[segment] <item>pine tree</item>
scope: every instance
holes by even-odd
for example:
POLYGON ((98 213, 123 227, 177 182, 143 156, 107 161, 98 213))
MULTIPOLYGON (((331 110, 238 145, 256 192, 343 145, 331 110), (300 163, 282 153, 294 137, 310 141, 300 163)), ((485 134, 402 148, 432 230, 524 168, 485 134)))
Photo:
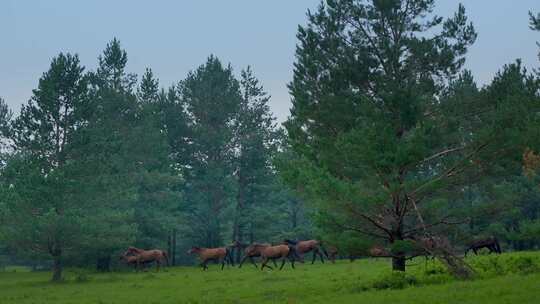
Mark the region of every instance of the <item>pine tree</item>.
POLYGON ((61 54, 53 59, 49 69, 40 79, 38 87, 27 104, 22 107, 20 116, 16 118, 13 124, 13 147, 18 152, 5 172, 10 185, 14 186, 7 189, 14 198, 7 206, 10 222, 8 234, 14 246, 21 250, 32 250, 49 255, 54 260, 53 281, 61 280, 62 273, 62 262, 69 248, 81 240, 76 235, 81 232, 84 207, 78 200, 73 199, 77 190, 69 172, 73 157, 70 148, 74 132, 82 125, 78 110, 86 100, 87 82, 77 55, 61 54))
POLYGON ((10 134, 10 124, 13 116, 13 112, 9 108, 7 104, 4 100, 4 99, 0 97, 0 154, 2 154, 8 143, 8 138, 10 134))
MULTIPOLYGON (((316 12, 308 14, 308 26, 299 28, 298 37, 297 60, 290 89, 293 99, 291 117, 286 124, 293 150, 299 157, 289 167, 300 172, 290 175, 289 183, 305 188, 323 218, 342 229, 366 235, 389 248, 394 270, 405 270, 405 260, 411 255, 410 245, 423 236, 430 237, 434 228, 451 222, 447 217, 430 217, 430 210, 437 209, 437 199, 462 186, 465 181, 485 176, 503 151, 517 155, 526 138, 516 130, 529 128, 522 119, 529 116, 523 109, 531 105, 530 100, 518 103, 497 99, 478 100, 477 110, 464 108, 458 99, 443 99, 444 89, 461 69, 467 49, 475 40, 476 34, 472 24, 468 23, 464 9, 461 5, 455 15, 447 20, 437 16, 429 18, 434 8, 433 0, 373 1, 356 1, 342 0, 323 3, 316 12)), ((456 266, 457 261, 445 255, 450 266, 456 266)))
POLYGON ((144 73, 142 77, 140 85, 138 89, 137 96, 140 102, 147 103, 157 102, 158 98, 159 90, 159 80, 155 78, 151 69, 147 68, 144 73))
POLYGON ((240 93, 238 81, 233 76, 231 67, 224 67, 216 57, 210 56, 205 64, 201 66, 195 71, 190 73, 180 86, 180 97, 185 104, 192 136, 190 146, 189 170, 186 174, 186 193, 187 207, 192 229, 190 237, 196 242, 203 246, 214 247, 222 245, 225 222, 224 213, 231 208, 235 192, 235 185, 233 176, 234 156, 234 139, 237 122, 237 115, 242 99, 240 93))
POLYGON ((93 74, 93 84, 103 88, 106 87, 118 91, 131 92, 137 81, 137 75, 128 73, 125 70, 128 61, 127 52, 123 49, 121 47, 120 41, 115 38, 109 43, 108 43, 102 55, 100 55, 98 59, 99 63, 98 68, 95 74, 93 74))
MULTIPOLYGON (((108 270, 112 254, 129 244, 144 247, 164 247, 168 232, 172 225, 172 206, 179 199, 177 191, 179 181, 171 169, 166 134, 162 132, 158 110, 157 89, 158 83, 149 69, 146 73, 138 93, 133 92, 132 88, 136 77, 125 72, 128 59, 126 51, 120 48, 120 43, 116 39, 107 45, 103 55, 99 57, 99 66, 97 72, 92 74, 93 89, 91 93, 91 102, 86 112, 88 116, 86 128, 78 134, 78 150, 80 158, 80 176, 88 177, 87 188, 94 190, 86 197, 90 204, 98 201, 103 203, 102 223, 108 223, 116 227, 106 235, 119 240, 113 243, 106 240, 89 245, 88 249, 98 260, 98 269, 108 270)), ((107 227, 99 224, 98 228, 107 227)))
MULTIPOLYGON (((530 28, 534 31, 540 31, 540 14, 539 12, 536 16, 531 12, 529 12, 530 22, 530 28)), ((540 59, 540 51, 538 55, 539 61, 540 59)), ((540 44, 538 41, 537 44, 540 48, 540 44)))
POLYGON ((236 177, 238 187, 233 225, 233 232, 232 239, 242 242, 248 239, 251 243, 256 239, 262 239, 261 236, 255 236, 255 221, 262 218, 261 212, 275 210, 270 202, 272 186, 275 182, 275 176, 272 171, 272 157, 276 154, 278 133, 275 127, 275 119, 272 115, 268 103, 270 98, 253 74, 252 69, 250 67, 242 71, 240 83, 242 99, 238 114, 238 125, 236 137, 236 142, 238 154, 237 159, 236 177))

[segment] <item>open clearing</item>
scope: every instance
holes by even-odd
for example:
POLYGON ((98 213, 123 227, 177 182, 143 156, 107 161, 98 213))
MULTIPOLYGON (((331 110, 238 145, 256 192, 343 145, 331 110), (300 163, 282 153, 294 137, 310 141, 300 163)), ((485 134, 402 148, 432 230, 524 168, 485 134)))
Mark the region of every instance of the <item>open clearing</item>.
POLYGON ((196 267, 174 267, 158 273, 153 269, 146 272, 120 272, 99 274, 77 270, 67 271, 65 281, 61 283, 49 283, 50 272, 0 272, 0 303, 209 303, 431 303, 536 303, 540 297, 540 252, 525 252, 472 258, 467 260, 493 273, 481 272, 480 277, 473 281, 457 281, 437 271, 440 267, 431 261, 427 267, 422 259, 417 259, 407 271, 416 281, 413 285, 402 289, 380 290, 372 287, 374 283, 390 273, 389 260, 362 259, 351 263, 347 260, 339 261, 335 264, 300 265, 293 271, 287 263, 285 270, 264 271, 256 270, 252 265, 221 271, 217 265, 210 265, 210 270, 205 272, 196 267), (504 270, 506 265, 515 264, 525 259, 535 264, 520 263, 522 274, 504 270))

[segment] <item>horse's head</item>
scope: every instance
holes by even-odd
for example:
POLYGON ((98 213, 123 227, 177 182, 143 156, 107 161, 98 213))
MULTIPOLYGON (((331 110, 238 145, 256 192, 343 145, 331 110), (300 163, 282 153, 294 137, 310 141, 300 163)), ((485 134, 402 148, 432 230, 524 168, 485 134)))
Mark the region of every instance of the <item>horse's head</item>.
POLYGON ((239 241, 235 240, 227 247, 236 248, 242 248, 244 247, 243 244, 242 245, 239 241))
POLYGON ((200 247, 193 246, 195 247, 193 247, 187 251, 187 254, 191 254, 198 253, 202 250, 201 249, 200 247))

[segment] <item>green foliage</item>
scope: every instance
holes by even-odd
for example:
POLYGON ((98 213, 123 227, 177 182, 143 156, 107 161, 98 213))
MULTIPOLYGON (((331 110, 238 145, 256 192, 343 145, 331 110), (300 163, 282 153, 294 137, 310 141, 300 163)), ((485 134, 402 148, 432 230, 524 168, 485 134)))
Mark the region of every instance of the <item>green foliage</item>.
POLYGON ((234 144, 237 114, 241 103, 241 98, 238 81, 234 78, 231 67, 224 67, 218 59, 212 56, 195 71, 190 73, 180 85, 179 94, 185 105, 192 128, 191 132, 190 157, 187 164, 191 169, 186 176, 186 210, 189 216, 188 237, 201 246, 212 247, 220 246, 223 242, 222 230, 226 221, 225 214, 231 212, 231 208, 236 192, 233 173, 234 159, 234 144))
POLYGON ((324 220, 317 220, 323 230, 348 230, 385 243, 394 243, 426 233, 435 234, 443 232, 447 223, 465 221, 470 209, 456 208, 455 200, 463 200, 463 189, 482 183, 492 183, 521 173, 522 155, 526 148, 536 147, 540 122, 538 118, 538 81, 524 69, 519 61, 504 67, 489 86, 479 90, 469 71, 461 71, 467 49, 476 39, 474 27, 467 20, 464 7, 460 5, 455 15, 447 19, 433 15, 434 1, 324 1, 316 11, 308 14, 308 25, 299 29, 293 82, 289 86, 293 99, 291 115, 286 124, 293 156, 281 171, 287 183, 310 201, 324 220))
POLYGON ((128 60, 127 53, 121 46, 120 41, 115 38, 109 43, 108 43, 102 55, 98 56, 98 68, 96 72, 90 74, 93 85, 101 89, 111 89, 117 91, 131 92, 137 81, 137 76, 126 72, 126 68, 128 60))
POLYGON ((417 280, 414 276, 404 272, 394 271, 379 278, 372 283, 372 287, 377 290, 392 289, 402 289, 408 287, 413 286, 417 284, 417 280))
POLYGON ((528 275, 540 272, 540 258, 536 254, 525 252, 521 253, 500 255, 488 255, 475 257, 468 261, 473 268, 483 277, 485 278, 502 275, 516 274, 521 275, 528 275))

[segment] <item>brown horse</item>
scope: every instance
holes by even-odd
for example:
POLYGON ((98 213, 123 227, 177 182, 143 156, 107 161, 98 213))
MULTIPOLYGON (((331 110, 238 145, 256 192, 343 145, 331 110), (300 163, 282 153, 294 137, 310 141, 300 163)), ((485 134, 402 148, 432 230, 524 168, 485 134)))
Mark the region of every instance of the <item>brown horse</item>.
POLYGON ((467 253, 471 250, 473 251, 475 255, 477 255, 479 250, 483 248, 487 248, 489 251, 489 253, 493 253, 501 254, 502 252, 500 245, 498 241, 494 236, 483 239, 480 239, 472 242, 466 249, 465 252, 465 256, 467 256, 467 253))
POLYGON ((203 267, 203 271, 208 269, 207 262, 214 260, 220 262, 222 265, 221 269, 224 270, 225 263, 230 264, 234 266, 230 252, 230 249, 226 247, 211 248, 192 247, 188 252, 188 254, 197 254, 201 263, 199 264, 203 267))
POLYGON ((295 268, 294 265, 295 257, 296 255, 294 246, 286 245, 266 246, 258 244, 254 247, 258 247, 258 249, 262 258, 262 262, 261 271, 266 267, 274 269, 266 264, 271 260, 282 259, 282 263, 280 269, 281 270, 284 266, 287 258, 289 260, 293 269, 295 268))
MULTIPOLYGON (((132 255, 122 255, 120 258, 120 259, 125 261, 128 266, 133 266, 136 270, 137 268, 137 264, 138 256, 132 255)), ((143 265, 143 266, 152 262, 154 261, 147 261, 142 263, 143 265)))
POLYGON ((168 263, 168 256, 166 252, 161 250, 156 249, 150 250, 144 250, 134 247, 130 246, 124 254, 125 257, 131 256, 135 257, 136 269, 139 269, 141 265, 146 263, 150 263, 154 261, 156 262, 156 270, 159 271, 161 265, 164 261, 166 266, 168 263))
POLYGON ((303 262, 303 255, 310 252, 313 252, 312 264, 314 264, 317 256, 319 256, 322 263, 324 263, 323 252, 328 259, 328 254, 326 250, 323 246, 321 241, 317 240, 296 241, 285 239, 283 244, 294 246, 296 255, 300 257, 300 261, 303 262))
MULTIPOLYGON (((266 247, 270 247, 272 245, 269 243, 254 243, 250 245, 243 244, 237 241, 234 241, 231 246, 231 247, 236 248, 244 248, 244 256, 240 262, 239 267, 240 268, 241 268, 243 263, 248 259, 249 259, 256 269, 258 267, 253 259, 261 256, 261 250, 266 247)), ((277 265, 274 259, 272 261, 275 267, 277 267, 277 265)))

